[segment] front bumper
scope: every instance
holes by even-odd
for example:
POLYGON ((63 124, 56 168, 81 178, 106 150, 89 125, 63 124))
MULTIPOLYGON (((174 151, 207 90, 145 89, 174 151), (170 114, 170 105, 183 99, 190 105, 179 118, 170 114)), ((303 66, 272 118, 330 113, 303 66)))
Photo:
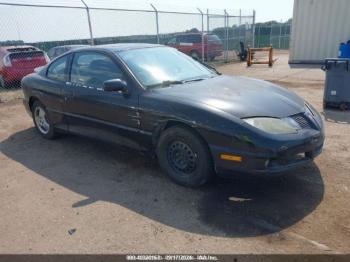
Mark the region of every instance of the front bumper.
POLYGON ((214 146, 210 146, 211 151, 214 159, 215 166, 217 173, 222 174, 242 173, 247 174, 264 174, 266 175, 281 174, 285 173, 306 165, 313 161, 314 158, 319 155, 322 151, 324 140, 324 134, 320 131, 319 134, 311 136, 307 138, 303 138, 298 142, 292 141, 290 144, 286 143, 283 144, 283 150, 277 150, 272 148, 268 151, 273 152, 268 154, 261 153, 257 154, 248 152, 240 152, 227 148, 214 146), (222 153, 241 157, 241 161, 229 161, 221 158, 222 153))

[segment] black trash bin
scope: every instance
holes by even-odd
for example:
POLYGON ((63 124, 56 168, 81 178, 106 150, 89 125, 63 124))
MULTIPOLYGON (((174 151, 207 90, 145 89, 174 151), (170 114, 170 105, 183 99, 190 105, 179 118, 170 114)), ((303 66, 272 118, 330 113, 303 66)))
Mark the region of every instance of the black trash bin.
POLYGON ((339 108, 343 110, 350 109, 350 73, 349 69, 350 63, 350 59, 342 58, 333 58, 331 59, 326 59, 325 64, 322 68, 326 73, 326 78, 324 92, 324 97, 323 104, 324 108, 334 107, 339 108))

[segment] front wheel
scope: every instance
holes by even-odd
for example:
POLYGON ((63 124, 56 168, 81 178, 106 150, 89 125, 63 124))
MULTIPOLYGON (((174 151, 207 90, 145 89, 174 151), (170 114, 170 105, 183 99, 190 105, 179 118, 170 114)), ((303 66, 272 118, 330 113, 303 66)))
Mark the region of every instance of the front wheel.
POLYGON ((191 187, 198 187, 206 183, 212 178, 214 173, 211 155, 207 146, 203 140, 198 135, 188 128, 176 127, 172 127, 167 129, 162 133, 157 146, 157 155, 159 163, 162 168, 172 180, 181 185, 191 187))
POLYGON ((56 134, 55 133, 54 126, 51 122, 47 113, 46 109, 43 104, 38 101, 35 101, 32 107, 32 114, 34 123, 37 130, 44 138, 48 139, 52 139, 54 138, 56 134))

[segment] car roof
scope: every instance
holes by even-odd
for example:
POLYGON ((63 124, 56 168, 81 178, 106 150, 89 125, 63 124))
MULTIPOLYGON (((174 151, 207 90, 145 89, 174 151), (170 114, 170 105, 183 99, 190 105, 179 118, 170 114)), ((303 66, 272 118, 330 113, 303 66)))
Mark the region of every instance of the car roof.
MULTIPOLYGON (((202 35, 202 33, 200 32, 194 32, 192 33, 186 33, 176 34, 176 36, 185 36, 198 35, 202 35)), ((203 35, 214 35, 216 34, 210 33, 203 33, 203 35)))
POLYGON ((87 47, 90 45, 84 44, 73 44, 69 45, 64 45, 64 47, 87 47))
POLYGON ((74 47, 89 47, 89 45, 81 44, 72 44, 70 45, 62 45, 53 47, 50 49, 59 48, 74 47))
POLYGON ((192 33, 187 33, 177 34, 177 36, 182 36, 197 35, 201 35, 201 33, 199 32, 194 32, 192 33))
POLYGON ((166 46, 158 44, 137 43, 136 43, 120 43, 116 44, 112 44, 100 45, 88 47, 79 48, 79 51, 86 50, 106 50, 114 52, 119 52, 129 50, 141 49, 148 48, 162 47, 166 47, 166 46))

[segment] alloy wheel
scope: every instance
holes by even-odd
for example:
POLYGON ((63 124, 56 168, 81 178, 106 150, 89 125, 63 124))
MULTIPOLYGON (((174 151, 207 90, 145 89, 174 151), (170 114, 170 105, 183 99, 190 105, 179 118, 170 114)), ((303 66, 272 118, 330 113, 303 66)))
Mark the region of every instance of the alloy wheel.
POLYGON ((50 130, 50 126, 48 122, 45 110, 39 106, 35 108, 34 113, 34 119, 37 127, 42 134, 48 134, 50 130))

